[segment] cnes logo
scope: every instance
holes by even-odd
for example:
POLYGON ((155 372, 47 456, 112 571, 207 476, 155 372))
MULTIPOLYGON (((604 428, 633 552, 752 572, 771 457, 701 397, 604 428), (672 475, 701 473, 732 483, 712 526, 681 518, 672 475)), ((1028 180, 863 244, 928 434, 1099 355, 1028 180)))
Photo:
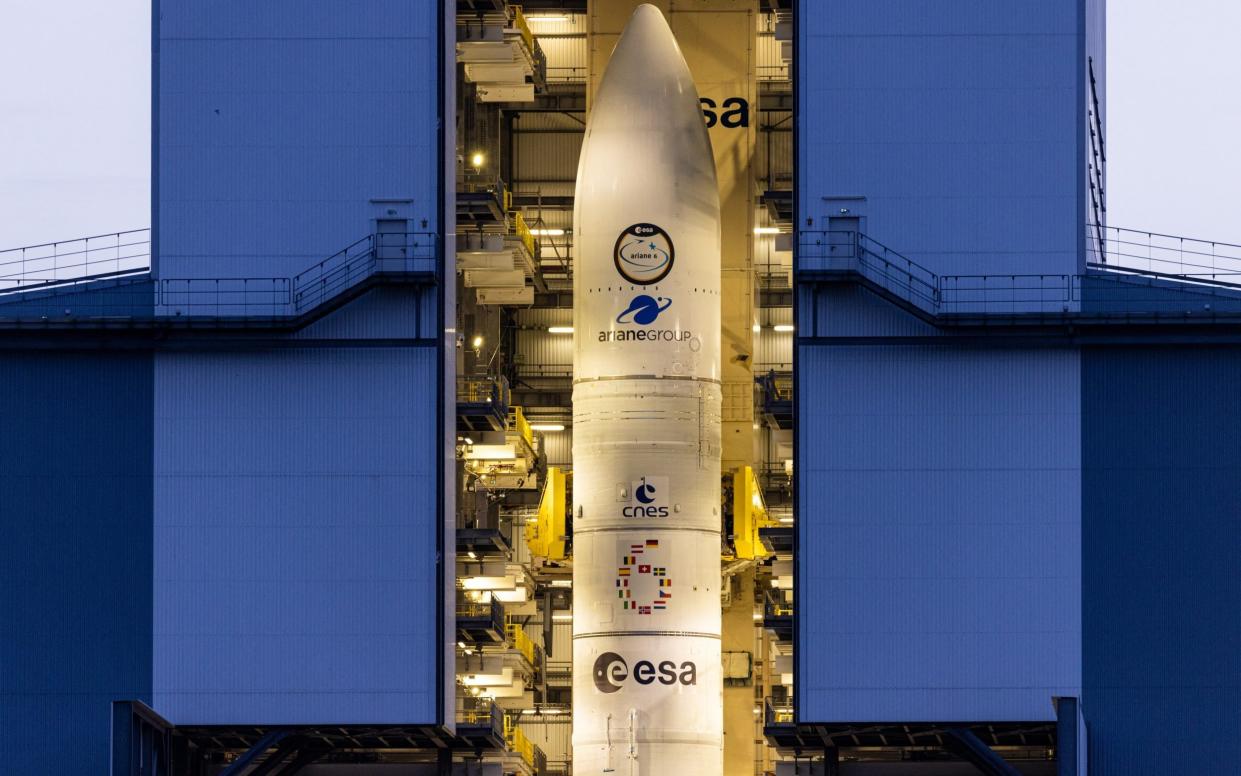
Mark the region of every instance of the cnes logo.
POLYGON ((631 681, 646 687, 656 682, 666 686, 677 684, 688 686, 696 685, 696 664, 690 661, 682 662, 679 667, 672 660, 664 660, 657 663, 647 660, 640 660, 635 663, 631 673, 626 659, 614 652, 604 652, 595 660, 593 671, 595 687, 601 692, 608 694, 619 691, 627 683, 631 681))
POLYGON ((669 517, 668 503, 669 487, 667 477, 645 476, 632 483, 629 490, 629 504, 622 509, 622 515, 627 518, 658 517, 669 517))

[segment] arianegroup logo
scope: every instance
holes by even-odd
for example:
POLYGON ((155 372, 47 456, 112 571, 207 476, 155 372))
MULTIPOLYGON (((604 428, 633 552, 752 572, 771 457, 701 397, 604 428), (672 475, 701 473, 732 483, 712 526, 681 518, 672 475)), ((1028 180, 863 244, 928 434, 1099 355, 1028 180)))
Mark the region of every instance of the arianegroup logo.
POLYGON ((636 323, 642 325, 649 325, 655 322, 660 314, 671 306, 673 300, 663 297, 655 297, 645 294, 639 294, 633 298, 625 310, 617 316, 616 322, 620 324, 636 323))
POLYGON ((660 226, 647 223, 639 223, 630 226, 619 235, 614 246, 614 264, 621 277, 632 283, 643 285, 657 283, 668 275, 675 263, 675 250, 672 240, 660 226))
POLYGON ((601 693, 610 694, 621 690, 624 685, 631 680, 639 685, 647 686, 657 682, 668 687, 678 683, 684 686, 696 685, 696 664, 691 661, 684 661, 679 666, 671 660, 662 660, 657 663, 651 660, 640 660, 635 663, 631 674, 627 659, 615 652, 604 652, 599 655, 593 666, 593 678, 596 689, 601 693))

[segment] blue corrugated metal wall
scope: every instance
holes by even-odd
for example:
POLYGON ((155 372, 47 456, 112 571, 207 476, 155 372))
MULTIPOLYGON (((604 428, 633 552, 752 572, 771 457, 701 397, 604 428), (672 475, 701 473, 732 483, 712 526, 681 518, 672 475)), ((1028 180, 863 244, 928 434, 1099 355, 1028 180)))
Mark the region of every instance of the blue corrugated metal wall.
MULTIPOLYGON (((442 320, 435 289, 376 291, 289 337, 306 347, 163 352, 156 357, 155 605, 154 708, 175 723, 437 723, 439 622, 437 438, 436 348, 442 320)), ((378 0, 360 5, 324 0, 278 0, 274 2, 161 0, 156 4, 154 233, 159 278, 291 277, 374 230, 376 218, 405 218, 410 232, 441 231, 440 4, 432 0, 378 0)))
POLYGON ((416 389, 434 372, 435 349, 428 347, 366 347, 362 345, 211 353, 161 353, 156 356, 154 708, 176 724, 433 723, 436 715, 436 526, 434 396, 427 402, 416 389))
POLYGON ((1035 2, 876 0, 864 2, 819 1, 798 3, 798 151, 799 225, 820 230, 842 204, 825 198, 864 196, 867 201, 842 203, 867 220, 862 227, 871 236, 942 275, 988 273, 1074 273, 1079 267, 1083 204, 1081 94, 1083 20, 1078 0, 1035 2))
MULTIPOLYGON (((799 718, 807 722, 1052 720, 1052 695, 1077 695, 1080 685, 1080 358, 1075 348, 966 347, 859 287, 802 285, 798 291, 797 436, 799 559, 797 586, 799 718)), ((939 274, 1076 273, 1082 260, 1085 189, 1084 64, 1102 30, 1088 29, 1084 0, 1011 3, 829 0, 799 3, 797 11, 797 225, 804 231, 831 229, 842 208, 861 218, 861 230, 939 274)))
POLYGON ((1053 695, 1076 695, 1080 679, 1080 495, 1078 357, 1075 350, 976 349, 931 345, 801 347, 798 368, 817 387, 800 392, 798 469, 801 491, 798 596, 800 718, 808 722, 1054 720, 1053 695))
POLYGON ((0 394, 4 405, 3 442, 0 446, 0 769, 5 773, 54 776, 107 773, 111 700, 151 698, 152 358, 150 352, 34 352, 0 351, 0 394))
POLYGON ((1087 348, 1083 355, 1083 599, 1084 637, 1082 709, 1088 723, 1091 776, 1237 773, 1241 757, 1241 503, 1238 499, 1241 465, 1241 348, 1145 348, 1087 348))
POLYGON ((157 0, 155 103, 155 235, 161 278, 287 278, 369 233, 376 214, 371 198, 412 200, 400 215, 411 218, 416 231, 435 231, 438 221, 437 3, 432 0, 374 0, 360 5, 336 0, 221 1, 157 0))

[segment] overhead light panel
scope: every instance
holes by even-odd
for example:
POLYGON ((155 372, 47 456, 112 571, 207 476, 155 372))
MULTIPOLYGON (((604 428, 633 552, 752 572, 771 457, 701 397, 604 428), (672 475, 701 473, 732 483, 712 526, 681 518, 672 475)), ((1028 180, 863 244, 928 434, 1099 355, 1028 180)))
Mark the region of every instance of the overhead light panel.
POLYGON ((774 331, 782 333, 789 333, 794 331, 794 326, 790 324, 778 324, 773 327, 774 331))
POLYGON ((569 21, 568 15, 547 14, 549 15, 526 15, 527 22, 534 23, 561 23, 569 21))
POLYGON ((754 234, 759 235, 770 235, 779 234, 780 231, 778 227, 766 226, 754 227, 754 234))
POLYGON ((757 333, 761 332, 761 325, 756 323, 752 325, 752 332, 757 333))
POLYGON ((557 432, 564 431, 565 427, 564 424, 554 423, 531 423, 530 427, 532 430, 544 432, 557 432))
POLYGON ((474 152, 471 157, 471 164, 474 168, 478 168, 482 167, 485 161, 485 157, 483 153, 479 152, 474 152))
POLYGON ((554 334, 572 334, 575 329, 571 326, 552 326, 548 328, 548 332, 554 334))
POLYGON ((565 234, 565 230, 560 228, 540 228, 536 229, 530 229, 530 234, 537 236, 561 236, 565 234))

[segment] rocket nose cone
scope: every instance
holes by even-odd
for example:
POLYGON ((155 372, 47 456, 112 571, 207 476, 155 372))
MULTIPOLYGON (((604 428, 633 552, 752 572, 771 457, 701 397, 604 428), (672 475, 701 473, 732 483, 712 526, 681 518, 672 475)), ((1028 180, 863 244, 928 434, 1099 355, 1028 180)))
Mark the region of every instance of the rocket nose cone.
POLYGON ((702 136, 706 135, 693 78, 673 32, 662 12, 653 5, 643 4, 634 11, 624 29, 608 62, 592 107, 588 130, 618 129, 659 128, 677 130, 686 129, 695 121, 703 127, 702 136))
POLYGON ((648 3, 643 3, 636 8, 626 26, 625 31, 643 29, 653 29, 658 28, 666 31, 671 34, 669 26, 663 14, 655 5, 648 3))
POLYGON ((609 73, 615 66, 611 63, 620 60, 623 64, 628 60, 636 68, 656 69, 679 65, 684 66, 684 60, 674 35, 665 17, 658 8, 650 4, 642 4, 634 11, 626 25, 617 44, 608 67, 609 73))

